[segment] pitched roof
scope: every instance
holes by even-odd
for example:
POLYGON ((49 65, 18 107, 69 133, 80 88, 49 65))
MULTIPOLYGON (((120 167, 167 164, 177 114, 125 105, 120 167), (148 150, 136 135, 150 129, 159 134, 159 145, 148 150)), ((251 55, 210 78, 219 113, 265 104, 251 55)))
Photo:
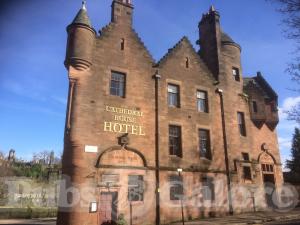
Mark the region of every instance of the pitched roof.
POLYGON ((278 100, 278 96, 277 94, 272 88, 269 84, 264 78, 260 72, 258 72, 256 77, 247 77, 243 79, 244 81, 244 86, 253 85, 262 90, 264 94, 264 97, 267 98, 275 99, 276 101, 278 100))
MULTIPOLYGON (((136 29, 131 28, 131 30, 134 36, 137 41, 143 48, 144 49, 151 60, 153 64, 155 64, 155 60, 152 55, 150 51, 149 51, 147 47, 138 34, 135 30, 136 29)), ((110 23, 100 29, 99 32, 100 36, 98 38, 100 39, 104 37, 106 32, 107 33, 109 32, 113 29, 114 29, 115 24, 112 22, 110 22, 110 23)))
POLYGON ((172 48, 168 49, 168 51, 157 63, 157 65, 161 64, 164 61, 180 46, 183 42, 186 42, 194 51, 196 54, 196 51, 189 40, 186 36, 183 36, 172 48))

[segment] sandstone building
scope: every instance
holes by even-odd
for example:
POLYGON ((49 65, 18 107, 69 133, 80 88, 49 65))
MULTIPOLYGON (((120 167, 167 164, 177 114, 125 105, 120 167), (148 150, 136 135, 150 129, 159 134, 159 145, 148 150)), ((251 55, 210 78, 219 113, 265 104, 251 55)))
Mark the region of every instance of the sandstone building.
MULTIPOLYGON (((272 196, 265 191, 264 184, 269 183, 274 184, 277 190, 283 182, 276 130, 278 121, 277 102, 278 96, 259 72, 253 77, 243 77, 240 55, 242 48, 224 32, 220 25, 220 15, 213 7, 203 15, 199 25, 199 51, 195 50, 187 37, 183 37, 161 60, 155 61, 133 28, 133 3, 129 0, 112 0, 111 22, 97 33, 91 24, 84 4, 71 24, 67 27, 68 37, 65 65, 68 71, 69 85, 68 106, 66 120, 63 162, 63 173, 71 178, 66 187, 75 186, 80 192, 67 194, 69 207, 60 206, 57 224, 68 225, 102 224, 108 221, 116 221, 119 214, 124 214, 128 224, 160 224, 183 219, 187 220, 223 214, 262 209, 272 206, 272 196), (89 194, 82 193, 86 187, 91 188, 89 194)), ((62 192, 61 199, 66 196, 62 192)))

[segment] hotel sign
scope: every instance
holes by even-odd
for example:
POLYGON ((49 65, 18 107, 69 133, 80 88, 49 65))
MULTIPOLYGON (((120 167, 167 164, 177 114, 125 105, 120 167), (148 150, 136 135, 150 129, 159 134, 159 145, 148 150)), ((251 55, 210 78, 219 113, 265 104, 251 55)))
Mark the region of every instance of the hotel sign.
POLYGON ((144 127, 140 124, 139 123, 139 119, 143 117, 143 112, 133 109, 121 108, 110 106, 105 106, 105 111, 111 113, 112 115, 112 121, 104 121, 104 130, 105 132, 126 133, 134 135, 143 136, 145 135, 144 127))

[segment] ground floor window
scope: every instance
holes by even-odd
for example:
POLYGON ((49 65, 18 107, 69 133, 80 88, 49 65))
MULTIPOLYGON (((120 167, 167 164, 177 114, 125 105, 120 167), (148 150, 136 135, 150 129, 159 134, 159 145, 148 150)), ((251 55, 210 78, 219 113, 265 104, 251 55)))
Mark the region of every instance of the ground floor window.
POLYGON ((178 200, 182 199, 183 195, 183 180, 182 176, 177 175, 173 175, 171 176, 170 177, 170 200, 178 200))
POLYGON ((214 201, 215 199, 215 192, 214 179, 210 177, 203 177, 201 178, 202 188, 202 192, 203 200, 209 200, 214 201))
POLYGON ((243 166, 243 178, 246 180, 252 180, 251 169, 251 167, 249 166, 243 166))
POLYGON ((128 200, 131 201, 143 201, 144 190, 143 183, 143 176, 141 175, 129 175, 128 180, 128 200))

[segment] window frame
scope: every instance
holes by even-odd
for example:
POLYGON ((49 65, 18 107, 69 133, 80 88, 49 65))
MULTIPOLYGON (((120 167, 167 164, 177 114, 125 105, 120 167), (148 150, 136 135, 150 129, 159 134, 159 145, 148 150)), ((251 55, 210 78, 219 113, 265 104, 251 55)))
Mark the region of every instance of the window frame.
POLYGON ((176 84, 171 83, 167 83, 167 95, 168 107, 180 108, 180 86, 176 84), (177 89, 177 92, 176 93, 169 91, 169 87, 172 87, 177 89), (176 102, 174 105, 171 101, 171 96, 175 96, 176 98, 176 102))
POLYGON ((202 177, 201 178, 201 182, 202 188, 201 188, 203 200, 206 201, 215 201, 215 189, 214 178, 212 177, 204 176, 202 177))
POLYGON ((235 81, 240 82, 240 73, 239 68, 235 67, 232 67, 232 74, 235 80, 235 81))
POLYGON ((252 180, 252 175, 251 166, 244 166, 242 167, 243 169, 243 179, 246 180, 252 180))
POLYGON ((170 175, 169 178, 169 182, 170 186, 169 187, 170 195, 169 197, 171 201, 175 201, 183 199, 184 194, 183 181, 183 176, 179 175, 170 175))
POLYGON ((142 175, 128 175, 128 201, 133 202, 139 202, 144 201, 144 176, 142 175), (137 181, 137 184, 131 184, 129 183, 133 181, 137 181), (137 179, 130 180, 130 177, 136 177, 137 179), (139 196, 136 198, 132 198, 132 197, 131 193, 132 194, 136 195, 133 197, 139 196))
POLYGON ((252 101, 252 108, 254 113, 258 113, 258 108, 257 101, 252 101))
POLYGON ((198 149, 200 157, 200 158, 204 158, 210 160, 212 160, 211 147, 211 142, 210 131, 207 129, 200 128, 199 130, 198 128, 198 149), (202 147, 202 141, 204 140, 206 141, 205 146, 206 144, 206 150, 204 156, 202 153, 204 152, 201 147, 202 147), (206 139, 202 139, 201 134, 201 132, 205 132, 206 134, 206 139))
POLYGON ((239 132, 241 136, 246 137, 247 135, 245 120, 245 114, 242 112, 237 112, 237 120, 238 124, 239 132))
POLYGON ((261 164, 262 172, 265 173, 273 174, 275 171, 274 172, 275 169, 273 164, 263 163, 261 164))
POLYGON ((244 161, 250 161, 250 157, 249 153, 245 152, 242 152, 242 157, 244 161))
POLYGON ((122 98, 125 98, 126 96, 126 77, 127 77, 126 73, 124 73, 116 71, 111 71, 110 80, 110 88, 109 92, 110 96, 114 96, 122 98), (119 75, 123 77, 123 81, 118 81, 120 80, 113 79, 113 75, 119 75), (113 87, 113 82, 119 85, 116 86, 118 87, 113 87), (120 87, 122 87, 122 92, 120 95, 120 87), (114 89, 115 89, 115 91, 111 91, 114 89))
POLYGON ((181 126, 175 125, 170 124, 169 127, 169 135, 168 133, 169 139, 169 155, 174 156, 176 156, 182 158, 182 133, 181 126), (176 135, 176 136, 171 133, 171 129, 178 129, 177 131, 178 135, 176 135), (175 146, 174 142, 177 142, 178 146, 177 145, 177 149, 174 149, 174 145, 176 148, 176 144, 175 146))
POLYGON ((197 89, 196 93, 197 109, 198 112, 209 113, 208 99, 208 95, 207 91, 197 89), (201 109, 200 111, 199 103, 200 101, 204 102, 204 108, 203 112, 201 109), (204 99, 200 97, 198 97, 198 93, 204 94, 205 98, 204 96, 204 99))

